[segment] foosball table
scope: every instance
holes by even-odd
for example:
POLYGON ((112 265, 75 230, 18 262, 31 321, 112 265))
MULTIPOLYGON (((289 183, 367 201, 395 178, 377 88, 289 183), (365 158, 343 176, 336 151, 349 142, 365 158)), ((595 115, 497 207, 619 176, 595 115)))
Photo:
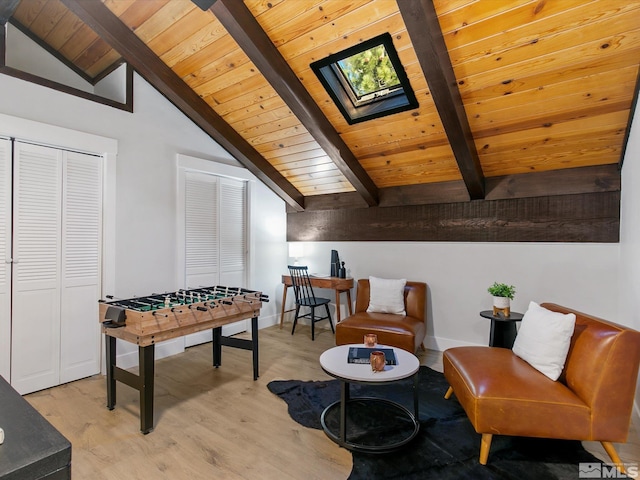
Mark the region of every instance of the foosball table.
POLYGON ((153 430, 154 357, 156 343, 212 328, 213 338, 213 364, 216 368, 221 366, 222 345, 253 351, 253 379, 258 379, 258 318, 263 301, 268 303, 268 297, 260 292, 237 287, 213 286, 133 298, 100 300, 99 316, 106 343, 107 391, 107 408, 114 410, 116 402, 116 380, 138 390, 140 394, 140 412, 141 432, 146 434, 153 430), (116 366, 116 338, 138 345, 139 357, 139 375, 135 374, 116 366), (251 318, 251 340, 222 336, 222 326, 251 318))

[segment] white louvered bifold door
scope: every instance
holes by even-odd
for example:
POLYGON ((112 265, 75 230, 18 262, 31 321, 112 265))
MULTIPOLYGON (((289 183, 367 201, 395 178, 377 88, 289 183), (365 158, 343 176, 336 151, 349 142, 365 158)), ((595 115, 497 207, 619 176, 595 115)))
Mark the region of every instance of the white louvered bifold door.
POLYGON ((220 284, 231 286, 246 286, 246 262, 247 254, 246 237, 246 182, 225 178, 220 178, 220 203, 221 207, 220 214, 221 219, 220 228, 220 284))
POLYGON ((197 288, 201 286, 209 286, 217 284, 219 280, 219 270, 218 205, 218 177, 190 172, 185 173, 185 244, 186 288, 197 288))
POLYGON ((100 330, 98 320, 98 300, 101 296, 100 287, 100 265, 102 213, 102 158, 73 152, 66 152, 63 170, 61 293, 60 384, 95 374, 100 371, 100 330))
POLYGON ((13 200, 14 242, 11 369, 11 384, 19 393, 23 394, 58 384, 59 376, 60 341, 60 284, 62 152, 56 149, 15 142, 13 200))
POLYGON ((10 382, 11 322, 11 185, 12 181, 11 164, 11 140, 0 138, 0 375, 10 382))
MULTIPOLYGON (((185 212, 185 288, 219 285, 233 287, 245 287, 246 277, 246 182, 239 181, 204 173, 187 171, 185 175, 185 212)), ((211 340, 211 331, 185 336, 185 346, 191 346, 211 340)), ((223 327, 223 335, 232 335, 246 330, 246 322, 237 322, 223 327)))
POLYGON ((100 335, 98 317, 98 301, 100 297, 102 217, 102 158, 48 147, 15 142, 14 149, 13 214, 13 276, 11 330, 11 384, 19 393, 24 394, 99 373, 100 369, 100 335))

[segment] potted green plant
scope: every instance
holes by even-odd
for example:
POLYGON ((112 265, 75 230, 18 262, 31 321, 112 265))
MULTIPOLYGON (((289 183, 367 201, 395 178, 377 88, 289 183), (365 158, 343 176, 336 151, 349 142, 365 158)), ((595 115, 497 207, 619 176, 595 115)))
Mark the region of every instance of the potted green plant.
POLYGON ((514 297, 516 291, 515 286, 503 283, 493 282, 495 283, 488 288, 488 292, 493 296, 493 313, 496 315, 501 312, 506 316, 510 316, 510 302, 514 297))

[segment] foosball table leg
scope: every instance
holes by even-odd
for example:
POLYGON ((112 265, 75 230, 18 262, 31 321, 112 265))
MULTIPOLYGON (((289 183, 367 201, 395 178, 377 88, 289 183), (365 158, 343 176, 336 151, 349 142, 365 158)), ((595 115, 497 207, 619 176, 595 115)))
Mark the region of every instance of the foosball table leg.
POLYGON ((222 327, 217 327, 212 329, 212 338, 213 360, 213 364, 217 369, 221 365, 222 347, 222 327))
POLYGON ((259 373, 259 367, 258 360, 259 362, 258 347, 258 317, 254 317, 251 319, 252 325, 252 343, 253 365, 253 377, 254 381, 258 379, 259 373))
POLYGON ((105 335, 106 358, 107 380, 107 406, 109 410, 113 410, 115 408, 116 400, 116 384, 115 373, 114 371, 116 367, 116 338, 109 335, 105 335))
POLYGON ((140 383, 139 387, 140 399, 140 410, 141 432, 146 434, 153 430, 154 396, 154 349, 155 345, 153 344, 143 347, 139 347, 139 363, 140 383))

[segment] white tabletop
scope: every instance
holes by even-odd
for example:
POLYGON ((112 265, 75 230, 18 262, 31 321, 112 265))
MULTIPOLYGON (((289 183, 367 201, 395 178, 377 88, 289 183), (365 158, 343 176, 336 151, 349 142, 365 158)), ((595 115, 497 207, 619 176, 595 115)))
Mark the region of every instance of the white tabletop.
POLYGON ((350 347, 366 348, 364 344, 353 344, 351 345, 343 345, 334 347, 322 353, 319 360, 322 367, 329 375, 349 381, 376 382, 389 382, 406 378, 416 373, 420 366, 418 358, 414 355, 404 350, 398 348, 382 345, 378 345, 371 351, 382 348, 392 348, 396 358, 396 365, 385 365, 384 371, 380 372, 373 372, 369 364, 364 364, 348 363, 347 358, 350 347))

